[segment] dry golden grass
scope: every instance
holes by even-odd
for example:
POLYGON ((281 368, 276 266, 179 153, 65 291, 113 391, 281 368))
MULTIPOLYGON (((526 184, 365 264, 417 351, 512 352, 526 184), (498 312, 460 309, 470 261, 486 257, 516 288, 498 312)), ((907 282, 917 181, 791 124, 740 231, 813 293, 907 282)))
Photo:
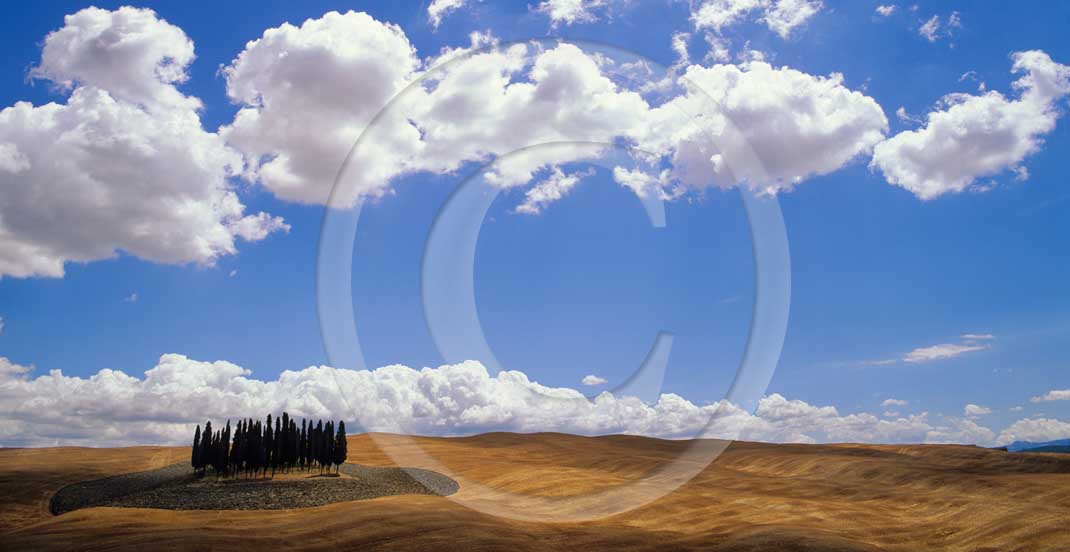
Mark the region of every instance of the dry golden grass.
MULTIPOLYGON (((709 467, 677 491, 643 507, 605 519, 576 523, 544 523, 516 521, 474 511, 444 497, 398 496, 290 511, 176 511, 92 508, 53 517, 48 512, 48 497, 69 482, 158 467, 187 459, 189 448, 85 449, 81 448, 0 450, 0 548, 14 550, 71 549, 193 549, 234 550, 292 548, 315 550, 362 549, 406 550, 685 549, 732 551, 768 550, 851 551, 987 550, 1012 551, 1070 550, 1070 455, 1016 454, 960 446, 787 445, 735 443, 709 467)), ((579 496, 639 479, 674 459, 689 443, 622 436, 587 438, 557 434, 489 434, 465 438, 415 438, 416 442, 463 480, 458 499, 491 508, 489 489, 540 497, 579 496)), ((350 461, 371 465, 393 464, 368 435, 349 437, 350 461)))

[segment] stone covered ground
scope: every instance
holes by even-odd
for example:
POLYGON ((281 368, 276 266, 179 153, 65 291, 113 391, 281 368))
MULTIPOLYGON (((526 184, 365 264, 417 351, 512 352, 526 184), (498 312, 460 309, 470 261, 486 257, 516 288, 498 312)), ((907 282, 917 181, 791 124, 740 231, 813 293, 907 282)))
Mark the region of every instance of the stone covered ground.
POLYGON ((261 477, 254 478, 244 477, 216 478, 211 472, 203 476, 196 474, 188 464, 177 463, 167 467, 71 484, 59 490, 51 500, 50 510, 57 515, 83 508, 100 506, 178 510, 269 510, 303 508, 342 502, 405 494, 430 494, 446 496, 458 491, 458 484, 448 477, 426 470, 342 464, 338 476, 299 471, 282 474, 277 478, 261 477))

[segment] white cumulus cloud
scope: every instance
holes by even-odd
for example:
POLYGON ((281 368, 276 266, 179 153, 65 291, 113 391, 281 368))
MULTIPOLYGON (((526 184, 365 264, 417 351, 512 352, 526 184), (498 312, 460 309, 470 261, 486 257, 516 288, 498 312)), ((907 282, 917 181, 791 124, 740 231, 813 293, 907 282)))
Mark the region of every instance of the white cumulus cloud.
POLYGON ((885 17, 890 16, 898 10, 898 6, 894 4, 888 5, 881 5, 877 6, 876 11, 880 16, 885 17))
POLYGON ((1070 438, 1070 422, 1041 417, 1039 418, 1029 418, 1018 420, 1001 432, 996 440, 998 444, 1007 444, 1017 441, 1042 442, 1070 438))
POLYGON ((990 408, 979 405, 974 404, 970 403, 972 404, 967 404, 964 408, 964 415, 969 418, 975 418, 987 415, 992 413, 992 410, 990 408))
POLYGON ((823 6, 821 2, 816 0, 778 0, 764 15, 763 20, 769 28, 781 37, 786 39, 796 27, 800 26, 821 10, 823 6))
POLYGON ((1070 400, 1070 389, 1066 389, 1064 390, 1052 390, 1043 395, 1031 397, 1030 401, 1034 403, 1066 400, 1070 400))
POLYGON ((468 2, 465 0, 432 0, 427 9, 428 17, 432 27, 437 28, 440 24, 442 19, 448 14, 463 7, 468 2))
MULTIPOLYGON (((628 143, 673 163, 674 170, 655 180, 659 189, 677 183, 669 198, 687 189, 747 183, 771 192, 786 189, 811 176, 825 174, 870 151, 888 129, 885 115, 873 99, 845 87, 842 75, 816 76, 754 60, 738 65, 680 66, 679 94, 659 103, 649 103, 640 93, 621 84, 613 61, 566 43, 548 47, 526 44, 499 47, 491 36, 473 34, 471 47, 444 50, 439 56, 420 60, 401 28, 360 13, 331 13, 296 26, 286 25, 267 30, 224 69, 229 96, 244 107, 221 133, 245 155, 246 178, 260 182, 282 199, 311 203, 325 203, 338 169, 357 137, 368 127, 368 133, 349 164, 361 169, 347 172, 345 187, 334 199, 346 205, 387 193, 394 178, 417 172, 450 173, 470 161, 484 162, 533 145, 557 142, 628 143), (368 123, 397 92, 442 60, 452 61, 404 93, 370 128, 368 123)), ((501 187, 524 185, 566 163, 595 158, 599 152, 591 147, 565 146, 536 148, 504 158, 486 177, 501 187)), ((551 180, 534 197, 560 197, 551 180)), ((534 212, 532 204, 517 211, 534 212)))
POLYGON ((684 72, 683 81, 688 92, 654 109, 638 145, 646 151, 671 151, 675 177, 688 187, 732 186, 745 182, 757 189, 769 192, 788 190, 807 178, 833 172, 858 157, 869 153, 883 137, 889 125, 882 109, 872 98, 843 86, 843 75, 815 76, 785 67, 777 68, 763 61, 749 61, 738 65, 720 64, 707 67, 692 65, 684 72), (709 121, 709 127, 686 124, 691 114, 703 114, 709 121), (719 108, 710 113, 710 102, 719 108))
POLYGON ((816 0, 703 0, 692 4, 691 21, 696 29, 712 29, 719 34, 724 28, 745 20, 753 14, 758 14, 758 19, 783 38, 787 38, 795 28, 801 25, 821 10, 823 6, 821 2, 816 0))
POLYGON ((892 398, 888 398, 881 403, 881 406, 887 407, 892 406, 904 406, 908 404, 908 401, 899 399, 892 398))
POLYGON ((524 200, 515 210, 520 213, 533 214, 539 214, 545 206, 563 197, 583 178, 591 175, 594 171, 585 171, 566 173, 558 167, 554 167, 546 178, 526 191, 524 200))
POLYGON ((918 28, 919 34, 931 42, 935 42, 939 37, 941 27, 940 18, 938 15, 934 15, 918 28))
POLYGON ((1043 136, 1054 129, 1060 112, 1055 103, 1070 93, 1070 67, 1057 63, 1045 52, 1035 50, 1014 53, 1012 71, 1022 75, 1012 86, 1019 91, 1018 99, 1011 100, 995 90, 980 95, 950 94, 943 99, 946 109, 929 113, 924 128, 902 132, 877 145, 874 150, 871 167, 880 170, 889 183, 903 187, 925 201, 944 194, 962 192, 980 178, 1011 170, 1019 179, 1027 178, 1028 173, 1022 164, 1026 157, 1038 151, 1043 143, 1043 136))
MULTIPOLYGON (((223 71, 229 98, 242 106, 230 125, 221 129, 222 136, 246 156, 246 177, 257 180, 280 198, 307 203, 323 203, 346 154, 371 118, 413 77, 419 63, 414 49, 399 26, 379 22, 367 14, 329 12, 320 18, 307 20, 299 27, 287 23, 265 31, 261 37, 248 43, 243 51, 223 71)), ((411 136, 402 131, 393 136, 397 143, 381 144, 386 148, 410 149, 419 134, 413 128, 411 136)))
POLYGON ((64 27, 46 36, 40 64, 30 72, 35 78, 52 80, 60 91, 70 91, 66 102, 41 105, 19 102, 0 111, 0 268, 0 277, 63 276, 66 262, 85 262, 114 257, 119 250, 146 260, 174 264, 194 263, 210 265, 219 257, 236 253, 236 239, 258 240, 275 230, 287 228, 281 219, 265 214, 250 215, 226 179, 241 167, 241 158, 217 135, 203 130, 198 113, 200 101, 182 94, 174 85, 186 80, 186 68, 193 59, 193 44, 180 29, 160 19, 150 10, 123 7, 113 12, 90 7, 67 17, 64 27))
POLYGON ((534 10, 549 17, 554 26, 561 24, 569 25, 582 22, 591 22, 596 20, 595 9, 606 6, 610 0, 543 0, 534 10))
POLYGON ((593 374, 585 375, 582 380, 582 384, 588 386, 594 386, 603 385, 609 382, 606 379, 593 374))

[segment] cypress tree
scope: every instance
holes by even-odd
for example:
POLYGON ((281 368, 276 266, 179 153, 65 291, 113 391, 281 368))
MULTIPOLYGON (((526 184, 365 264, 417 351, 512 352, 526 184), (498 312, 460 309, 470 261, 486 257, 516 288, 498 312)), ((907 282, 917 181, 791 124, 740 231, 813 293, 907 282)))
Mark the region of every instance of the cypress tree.
POLYGON ((322 464, 327 468, 328 472, 333 461, 334 437, 334 430, 333 421, 328 420, 323 437, 324 445, 322 464))
POLYGON ((267 456, 266 449, 266 441, 267 433, 264 429, 261 421, 256 421, 257 449, 257 457, 256 466, 254 470, 254 474, 256 473, 266 465, 267 456))
POLYGON ((195 471, 200 468, 200 463, 201 431, 200 426, 198 423, 195 433, 191 457, 191 465, 195 471))
POLYGON ((271 466, 274 449, 273 439, 274 439, 271 414, 268 414, 264 431, 264 443, 263 447, 265 452, 262 466, 265 475, 271 466))
POLYGON ((240 469, 240 467, 242 456, 242 444, 243 426, 244 422, 243 420, 239 420, 236 425, 228 468, 228 474, 236 475, 240 469))
POLYGON ((290 436, 289 443, 290 441, 290 446, 288 454, 289 458, 289 469, 291 470, 296 467, 298 454, 298 445, 299 435, 298 433, 295 419, 291 418, 290 423, 290 429, 288 433, 290 436))
POLYGON ((291 438, 290 431, 289 416, 284 410, 282 418, 282 427, 284 438, 282 439, 281 450, 281 467, 285 469, 290 462, 289 457, 290 444, 291 438))
POLYGON ((340 421, 335 439, 333 462, 336 467, 336 474, 339 471, 340 465, 344 463, 347 457, 347 445, 344 421, 340 421))
POLYGON ((275 418, 275 437, 271 444, 271 476, 275 478, 275 471, 279 464, 279 454, 282 449, 278 447, 282 441, 282 431, 281 418, 275 418))
POLYGON ((223 458, 223 453, 224 447, 220 445, 223 438, 223 430, 218 430, 213 439, 213 444, 212 467, 217 476, 218 477, 221 470, 223 458))
POLYGON ((214 461, 212 446, 212 435, 211 421, 207 421, 202 435, 200 461, 200 468, 203 474, 208 465, 213 465, 214 461))
POLYGON ((313 433, 312 442, 312 460, 319 464, 321 457, 322 443, 321 438, 323 430, 322 420, 319 420, 313 433))
POLYGON ((245 466, 247 475, 251 475, 258 461, 259 455, 259 428, 250 417, 246 422, 247 426, 246 435, 247 444, 245 456, 245 466))
POLYGON ((219 471, 225 475, 228 471, 230 459, 231 426, 228 418, 223 434, 220 445, 221 450, 220 455, 221 460, 220 463, 219 471))
POLYGON ((298 444, 298 463, 302 470, 305 466, 306 452, 305 454, 307 439, 307 431, 306 420, 303 418, 298 444))
POLYGON ((312 447, 312 439, 313 427, 311 422, 309 420, 306 434, 305 435, 305 447, 303 452, 306 470, 310 470, 313 458, 311 453, 312 447))

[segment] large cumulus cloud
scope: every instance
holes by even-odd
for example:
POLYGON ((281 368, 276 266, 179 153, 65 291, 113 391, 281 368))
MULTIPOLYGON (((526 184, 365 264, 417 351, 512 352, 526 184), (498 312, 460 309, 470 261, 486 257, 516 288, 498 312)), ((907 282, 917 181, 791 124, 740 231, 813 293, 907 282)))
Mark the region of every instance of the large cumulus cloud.
MULTIPOLYGON (((330 13, 297 26, 287 25, 268 30, 225 69, 229 96, 244 107, 222 134, 245 154, 248 178, 260 181, 280 197, 300 202, 325 203, 338 170, 355 140, 367 131, 349 166, 344 193, 334 199, 344 206, 388 192, 395 177, 416 172, 448 173, 470 161, 486 161, 531 145, 566 142, 626 143, 677 165, 676 187, 732 186, 743 182, 768 191, 784 190, 814 175, 827 174, 872 149, 888 128, 883 111, 871 98, 847 88, 841 75, 817 76, 756 61, 738 65, 690 66, 678 76, 667 74, 671 91, 658 95, 625 79, 626 63, 567 44, 497 44, 485 34, 474 34, 471 47, 454 49, 421 60, 401 29, 357 12, 330 13), (423 76, 385 111, 379 112, 396 93, 423 76)), ((560 147, 533 150, 509 157, 488 176, 499 186, 526 185, 559 165, 593 157, 590 148, 560 147)))
POLYGON ((249 215, 227 178, 241 167, 242 158, 217 135, 202 128, 198 112, 200 101, 182 94, 174 85, 186 80, 186 68, 193 59, 193 45, 183 32, 147 10, 126 7, 113 11, 89 8, 66 17, 65 26, 45 37, 41 62, 31 73, 35 78, 51 80, 58 90, 71 93, 65 102, 36 106, 22 101, 0 111, 0 276, 63 276, 66 262, 84 262, 112 257, 120 251, 156 262, 212 264, 219 257, 236 253, 236 240, 259 240, 272 232, 288 228, 281 219, 262 213, 249 215))
POLYGON ((1060 114, 1057 103, 1070 93, 1070 67, 1056 63, 1045 51, 1033 50, 1013 53, 1012 72, 1023 75, 1012 85, 1020 94, 1018 99, 1009 99, 997 91, 990 91, 980 95, 950 94, 941 101, 947 108, 929 113, 924 127, 899 133, 875 148, 871 166, 881 171, 889 182, 907 189, 923 200, 929 200, 945 194, 962 192, 982 178, 1010 170, 1022 181, 1029 176, 1022 162, 1041 148, 1044 136, 1052 131, 1060 114))

